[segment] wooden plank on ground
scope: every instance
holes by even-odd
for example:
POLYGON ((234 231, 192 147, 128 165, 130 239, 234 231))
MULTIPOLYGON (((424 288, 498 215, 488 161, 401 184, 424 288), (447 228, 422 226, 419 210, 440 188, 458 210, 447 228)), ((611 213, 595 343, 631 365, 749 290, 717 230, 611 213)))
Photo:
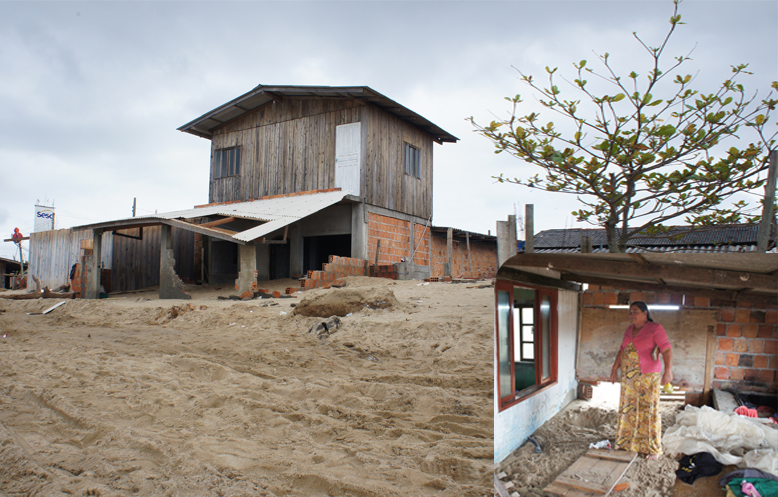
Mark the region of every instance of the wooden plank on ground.
POLYGON ((545 492, 564 497, 588 497, 603 496, 607 497, 635 459, 637 454, 633 452, 615 451, 600 449, 591 449, 582 456, 545 488, 545 492))

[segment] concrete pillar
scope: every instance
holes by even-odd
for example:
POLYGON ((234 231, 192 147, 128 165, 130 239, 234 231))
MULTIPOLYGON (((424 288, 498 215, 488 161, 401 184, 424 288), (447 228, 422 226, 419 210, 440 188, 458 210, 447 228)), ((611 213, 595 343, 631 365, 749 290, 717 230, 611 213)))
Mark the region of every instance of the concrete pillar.
MULTIPOLYGON (((242 298, 247 298, 252 297, 257 288, 258 271, 257 270, 257 245, 252 242, 242 245, 238 245, 238 267, 239 269, 238 278, 235 282, 236 289, 242 298)), ((260 244, 266 247, 268 245, 260 244)))
POLYGON ((351 257, 354 258, 368 260, 368 214, 364 202, 352 204, 351 244, 351 257))
POLYGON ((266 281, 270 279, 269 269, 270 263, 270 245, 264 244, 255 244, 255 251, 256 257, 255 268, 257 271, 257 281, 266 281))
POLYGON ((163 224, 161 225, 160 246, 160 284, 159 299, 191 299, 191 295, 185 292, 183 288, 183 283, 175 272, 175 261, 172 243, 172 235, 171 226, 163 224))
MULTIPOLYGON (((291 276, 300 275, 304 276, 303 272, 304 264, 304 251, 303 238, 301 232, 301 228, 298 223, 294 223, 289 227, 288 238, 288 242, 290 245, 290 272, 291 276)), ((261 275, 263 272, 262 267, 258 265, 258 269, 261 275)), ((269 265, 269 251, 267 257, 269 265)), ((269 271, 267 270, 264 272, 269 275, 269 271)), ((260 277, 259 280, 261 281, 264 279, 260 277)))
MULTIPOLYGON (((526 204, 525 207, 525 253, 534 253, 534 204, 526 204)), ((513 225, 515 231, 515 221, 513 225)))
POLYGON ((497 221, 497 246, 498 268, 502 266, 504 262, 517 253, 516 224, 516 219, 515 215, 508 216, 508 221, 497 221))
POLYGON ((93 230, 93 249, 90 263, 86 264, 87 270, 87 279, 85 293, 86 299, 99 299, 101 282, 101 269, 100 265, 101 259, 101 254, 102 230, 93 230))

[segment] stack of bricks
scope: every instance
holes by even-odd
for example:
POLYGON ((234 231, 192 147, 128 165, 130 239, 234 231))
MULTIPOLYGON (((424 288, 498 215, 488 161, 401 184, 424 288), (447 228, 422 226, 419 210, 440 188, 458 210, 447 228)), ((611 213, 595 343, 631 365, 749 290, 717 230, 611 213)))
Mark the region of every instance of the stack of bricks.
POLYGON ((717 341, 712 382, 712 388, 725 389, 731 388, 743 392, 774 392, 778 390, 778 304, 759 304, 672 293, 650 292, 632 292, 591 285, 583 295, 583 306, 596 307, 612 305, 626 305, 634 301, 641 300, 649 304, 677 305, 683 308, 705 309, 716 311, 717 341))
POLYGON ((370 276, 373 277, 387 278, 395 280, 399 279, 398 278, 398 273, 394 265, 370 265, 370 276))
MULTIPOLYGON (((332 255, 329 258, 329 263, 325 263, 320 271, 312 270, 308 272, 306 277, 300 280, 302 290, 320 287, 327 288, 340 283, 342 279, 348 276, 368 276, 368 266, 366 260, 332 255)), ((285 293, 290 294, 299 290, 295 288, 287 288, 285 293)))

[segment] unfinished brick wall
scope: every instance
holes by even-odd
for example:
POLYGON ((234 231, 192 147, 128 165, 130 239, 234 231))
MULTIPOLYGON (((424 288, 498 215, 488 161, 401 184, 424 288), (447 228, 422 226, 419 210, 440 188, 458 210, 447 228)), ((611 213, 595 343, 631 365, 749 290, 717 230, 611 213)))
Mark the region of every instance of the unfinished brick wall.
POLYGON ((583 296, 583 306, 593 306, 624 305, 637 300, 642 300, 649 304, 662 304, 677 305, 688 308, 705 309, 717 311, 717 346, 713 371, 712 387, 722 389, 730 388, 743 392, 778 392, 778 304, 768 305, 758 305, 730 300, 712 299, 672 293, 638 292, 621 291, 591 284, 583 296))
MULTIPOLYGON (((482 241, 470 240, 470 254, 472 261, 472 273, 468 259, 467 244, 465 239, 455 238, 452 241, 452 252, 453 264, 451 276, 455 278, 466 278, 487 279, 496 277, 497 267, 497 254, 496 244, 482 241)), ((447 261, 447 238, 443 236, 432 236, 432 261, 431 276, 440 277, 444 276, 444 265, 447 261)))
MULTIPOLYGON (((403 258, 408 261, 411 257, 410 238, 410 221, 407 221, 373 213, 368 213, 368 259, 371 264, 375 264, 377 247, 380 239, 380 247, 378 265, 385 265, 400 262, 403 258)), ((425 225, 414 223, 414 245, 415 253, 413 259, 414 263, 421 265, 428 265, 429 235, 429 229, 425 229, 425 225)))

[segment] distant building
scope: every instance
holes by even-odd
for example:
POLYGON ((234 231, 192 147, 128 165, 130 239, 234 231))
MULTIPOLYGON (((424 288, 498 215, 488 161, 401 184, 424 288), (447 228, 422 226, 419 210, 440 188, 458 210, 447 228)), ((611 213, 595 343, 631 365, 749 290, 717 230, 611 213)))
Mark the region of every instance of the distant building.
MULTIPOLYGON (((669 231, 661 235, 636 235, 628 241, 626 253, 715 253, 756 252, 759 226, 754 224, 738 224, 732 225, 692 228, 685 226, 671 227, 669 231)), ((534 240, 534 253, 581 253, 583 237, 588 237, 592 253, 605 253, 610 251, 605 229, 553 229, 536 233, 534 240)), ((775 249, 775 231, 771 234, 769 248, 775 249)), ((518 252, 524 251, 523 242, 519 242, 518 252)))

